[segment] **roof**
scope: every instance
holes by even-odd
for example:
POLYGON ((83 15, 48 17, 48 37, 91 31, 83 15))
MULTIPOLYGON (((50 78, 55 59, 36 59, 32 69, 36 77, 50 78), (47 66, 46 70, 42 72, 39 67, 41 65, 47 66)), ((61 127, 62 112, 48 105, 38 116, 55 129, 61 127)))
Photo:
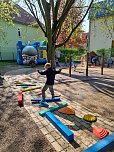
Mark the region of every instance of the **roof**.
POLYGON ((106 0, 104 1, 103 1, 93 4, 93 6, 90 10, 89 13, 89 17, 88 18, 90 19, 96 17, 94 18, 98 18, 106 16, 114 15, 114 0, 106 0))
POLYGON ((16 7, 19 11, 19 13, 11 15, 14 17, 13 21, 19 23, 27 25, 29 25, 36 22, 34 17, 29 13, 17 4, 15 5, 16 7))

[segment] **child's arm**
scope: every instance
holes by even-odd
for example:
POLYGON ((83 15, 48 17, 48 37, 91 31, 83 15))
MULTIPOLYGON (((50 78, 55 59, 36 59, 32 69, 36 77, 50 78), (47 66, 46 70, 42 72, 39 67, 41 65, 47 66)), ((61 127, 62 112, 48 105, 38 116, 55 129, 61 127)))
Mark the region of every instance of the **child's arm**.
POLYGON ((60 73, 62 69, 57 70, 59 71, 55 71, 55 74, 59 74, 60 73))
POLYGON ((42 75, 46 75, 47 73, 47 71, 41 71, 37 70, 38 73, 42 75))

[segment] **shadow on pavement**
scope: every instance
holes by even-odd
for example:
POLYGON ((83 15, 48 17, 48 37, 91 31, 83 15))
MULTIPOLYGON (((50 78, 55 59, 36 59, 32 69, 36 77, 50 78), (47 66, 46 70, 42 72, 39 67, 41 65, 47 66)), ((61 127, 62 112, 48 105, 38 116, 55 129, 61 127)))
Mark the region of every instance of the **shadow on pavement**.
MULTIPOLYGON (((112 98, 114 98, 114 77, 110 76, 112 77, 109 76, 107 79, 107 77, 105 78, 106 77, 92 76, 88 76, 88 77, 80 75, 81 76, 72 74, 72 78, 78 79, 83 82, 90 84, 95 90, 96 88, 96 91, 100 92, 112 98)), ((62 75, 69 76, 69 75, 65 73, 61 73, 64 74, 62 75)), ((68 83, 71 83, 70 80, 68 83)), ((67 83, 67 81, 65 82, 67 83)))
POLYGON ((3 80, 5 79, 0 76, 0 86, 4 85, 3 84, 3 80))

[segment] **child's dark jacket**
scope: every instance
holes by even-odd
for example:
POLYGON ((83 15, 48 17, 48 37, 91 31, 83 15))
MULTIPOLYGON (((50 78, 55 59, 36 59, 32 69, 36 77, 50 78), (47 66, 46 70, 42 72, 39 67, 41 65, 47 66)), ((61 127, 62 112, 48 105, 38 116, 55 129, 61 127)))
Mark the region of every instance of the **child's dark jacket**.
POLYGON ((47 78, 46 83, 48 85, 54 85, 55 75, 60 73, 61 71, 61 69, 57 71, 52 69, 53 68, 47 68, 49 69, 42 72, 38 71, 41 75, 46 75, 47 78))

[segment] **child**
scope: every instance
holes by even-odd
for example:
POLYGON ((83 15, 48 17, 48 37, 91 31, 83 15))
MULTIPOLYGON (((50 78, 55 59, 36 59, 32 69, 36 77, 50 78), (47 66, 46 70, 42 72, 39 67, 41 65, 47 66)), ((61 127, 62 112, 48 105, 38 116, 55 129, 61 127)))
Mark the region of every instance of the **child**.
POLYGON ((40 104, 40 106, 47 106, 48 108, 48 105, 45 101, 45 91, 49 88, 50 91, 52 96, 52 101, 54 97, 54 91, 53 87, 55 78, 55 75, 60 73, 62 69, 57 70, 59 71, 54 70, 51 68, 51 64, 50 63, 46 63, 44 67, 45 67, 45 71, 41 72, 43 71, 39 72, 41 71, 37 70, 39 74, 44 75, 46 75, 47 79, 45 84, 42 90, 42 100, 40 104))
POLYGON ((65 65, 67 66, 68 59, 69 58, 65 57, 65 65))
POLYGON ((74 70, 75 72, 76 70, 77 65, 75 61, 72 61, 72 66, 74 70))

